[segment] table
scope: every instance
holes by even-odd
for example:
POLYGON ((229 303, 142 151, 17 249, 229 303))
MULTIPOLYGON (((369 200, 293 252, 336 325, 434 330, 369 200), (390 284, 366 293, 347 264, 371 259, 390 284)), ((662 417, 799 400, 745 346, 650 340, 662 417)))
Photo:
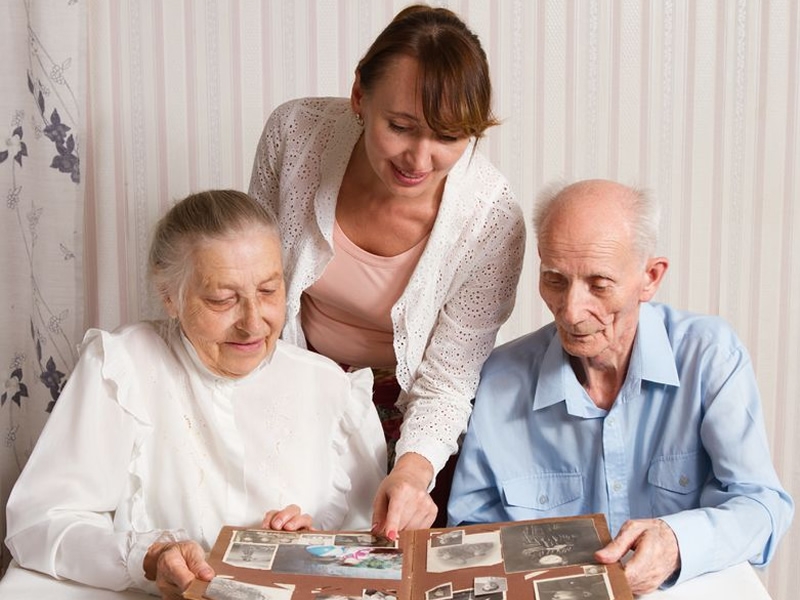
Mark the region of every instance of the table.
MULTIPOLYGON (((770 597, 753 568, 746 562, 722 571, 702 576, 670 589, 641 596, 639 600, 733 600, 737 599, 758 600, 770 600, 770 597)), ((55 598, 62 600, 142 600, 155 597, 135 592, 115 592, 93 588, 70 582, 54 580, 48 576, 20 568, 16 563, 12 562, 0 583, 0 600, 37 600, 55 598)))
POLYGON ((45 599, 72 600, 144 600, 156 598, 147 594, 130 591, 122 592, 115 592, 86 586, 72 582, 56 580, 46 575, 19 567, 16 562, 12 561, 0 583, 0 600, 41 600, 45 599))
POLYGON ((639 597, 642 600, 736 600, 740 599, 753 600, 771 600, 770 596, 753 568, 750 564, 745 562, 716 573, 710 573, 693 579, 667 590, 662 590, 639 597))

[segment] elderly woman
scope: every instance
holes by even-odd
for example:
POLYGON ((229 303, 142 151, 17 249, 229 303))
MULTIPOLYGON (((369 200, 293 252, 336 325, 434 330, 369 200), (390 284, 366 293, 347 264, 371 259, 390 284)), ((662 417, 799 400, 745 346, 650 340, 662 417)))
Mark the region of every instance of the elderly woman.
POLYGON ((94 586, 116 590, 135 587, 176 599, 196 576, 207 580, 214 574, 204 559, 222 524, 295 530, 308 527, 369 529, 372 497, 385 473, 386 453, 381 426, 370 396, 372 380, 369 370, 347 375, 333 361, 278 340, 286 315, 280 242, 274 217, 246 195, 235 191, 211 191, 193 195, 176 204, 158 224, 150 255, 151 277, 171 320, 128 325, 112 333, 92 329, 85 336, 82 355, 8 501, 8 547, 21 566, 94 586))

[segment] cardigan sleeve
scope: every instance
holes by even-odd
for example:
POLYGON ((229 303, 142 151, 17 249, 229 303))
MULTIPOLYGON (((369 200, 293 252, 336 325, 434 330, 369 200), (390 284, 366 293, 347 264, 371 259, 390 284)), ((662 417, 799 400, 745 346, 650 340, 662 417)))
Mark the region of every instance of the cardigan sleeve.
POLYGON ((522 212, 503 179, 495 193, 490 209, 480 226, 467 226, 460 231, 459 243, 466 247, 447 296, 439 311, 421 360, 407 392, 403 394, 399 405, 404 412, 402 436, 397 445, 397 457, 407 452, 414 452, 428 458, 437 473, 442 468, 450 455, 458 451, 458 439, 466 428, 482 365, 494 346, 498 330, 512 312, 524 256, 525 228, 522 212))

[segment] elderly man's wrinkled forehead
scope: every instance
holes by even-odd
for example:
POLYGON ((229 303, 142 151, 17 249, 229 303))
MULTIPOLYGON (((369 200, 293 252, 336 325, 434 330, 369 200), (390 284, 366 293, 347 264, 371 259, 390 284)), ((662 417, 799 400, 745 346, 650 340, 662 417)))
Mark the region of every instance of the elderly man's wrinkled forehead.
POLYGON ((634 212, 635 193, 629 188, 616 182, 601 180, 586 180, 567 186, 554 197, 541 223, 539 235, 541 244, 554 236, 568 236, 576 241, 582 239, 588 242, 602 239, 612 232, 633 244, 634 212))
POLYGON ((635 192, 628 187, 613 181, 603 180, 585 180, 565 187, 558 195, 553 206, 551 216, 560 212, 565 212, 569 217, 585 216, 604 217, 617 221, 629 217, 632 206, 635 199, 635 192))

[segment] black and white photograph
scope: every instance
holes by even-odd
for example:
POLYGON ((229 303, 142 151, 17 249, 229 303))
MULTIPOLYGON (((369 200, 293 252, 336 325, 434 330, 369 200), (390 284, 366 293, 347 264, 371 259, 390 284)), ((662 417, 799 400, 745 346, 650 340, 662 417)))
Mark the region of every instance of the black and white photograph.
POLYGON ((503 577, 493 576, 487 576, 483 577, 475 577, 473 586, 474 584, 475 595, 480 598, 496 592, 505 592, 508 588, 507 579, 503 577))
POLYGON ((594 562, 594 552, 602 547, 598 534, 591 519, 576 519, 549 523, 524 524, 508 526, 501 529, 501 538, 506 572, 511 573, 529 571, 594 562))
POLYGON ((477 597, 474 589, 467 589, 456 591, 453 594, 452 600, 505 600, 507 595, 503 592, 496 592, 477 597))
POLYGON ((255 585, 219 577, 215 577, 209 584, 203 596, 211 600, 291 600, 293 594, 294 586, 280 587, 272 587, 255 585))
POLYGON ((237 530, 233 532, 232 542, 254 543, 265 544, 283 544, 296 543, 300 534, 293 532, 276 531, 254 530, 237 530))
POLYGON ((253 569, 270 570, 276 553, 276 549, 280 546, 265 544, 245 543, 235 542, 230 545, 223 558, 223 562, 234 566, 253 569))
POLYGON ((315 595, 315 600, 362 600, 363 596, 357 596, 337 594, 321 594, 316 596, 315 595))
POLYGON ((427 571, 431 573, 439 573, 466 568, 495 565, 503 561, 500 549, 500 539, 497 531, 479 534, 465 535, 462 544, 429 549, 427 557, 427 571))
POLYGON ((598 574, 538 580, 534 581, 534 588, 537 600, 612 600, 613 594, 605 574, 598 574))
POLYGON ((336 534, 332 545, 341 546, 383 547, 395 548, 398 547, 397 541, 393 541, 383 537, 373 535, 369 533, 350 533, 346 534, 336 534))
POLYGON ((299 535, 296 543, 303 545, 312 546, 334 545, 335 535, 311 533, 303 533, 299 535))
POLYGON ((446 583, 426 591, 425 600, 451 600, 453 597, 453 589, 451 583, 446 583))
POLYGON ((430 538, 429 543, 432 548, 462 544, 464 534, 463 530, 456 530, 452 531, 444 532, 437 535, 432 535, 430 538))
POLYGON ((397 600, 396 592, 379 590, 371 589, 365 589, 362 594, 362 600, 397 600))

